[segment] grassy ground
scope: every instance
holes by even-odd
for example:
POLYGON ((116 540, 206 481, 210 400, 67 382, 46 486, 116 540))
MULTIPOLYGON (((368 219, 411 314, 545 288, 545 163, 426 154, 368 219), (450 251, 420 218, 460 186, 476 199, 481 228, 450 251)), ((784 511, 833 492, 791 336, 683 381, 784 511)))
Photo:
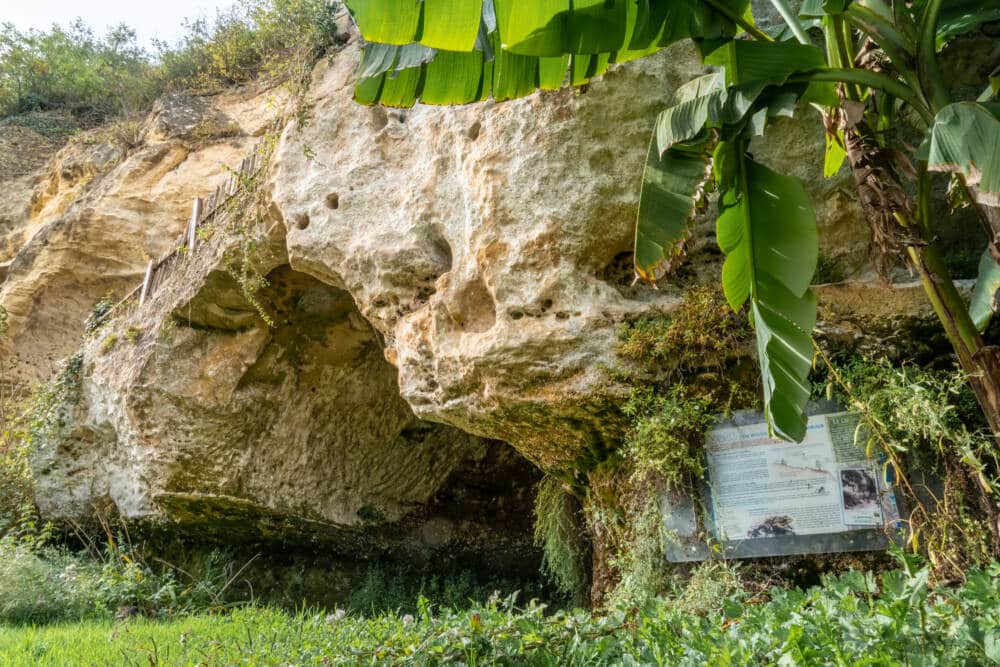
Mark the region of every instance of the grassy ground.
POLYGON ((327 625, 323 617, 292 615, 265 609, 242 609, 223 615, 199 615, 168 621, 137 619, 126 621, 88 621, 38 627, 0 628, 0 666, 49 665, 55 666, 91 665, 296 664, 322 664, 321 653, 325 647, 327 625))
POLYGON ((719 606, 696 614, 683 599, 657 599, 642 609, 620 609, 596 616, 579 610, 549 613, 537 605, 516 606, 514 597, 460 609, 438 608, 421 599, 413 615, 391 612, 366 616, 341 611, 289 613, 261 607, 240 608, 220 614, 203 613, 166 620, 81 621, 70 624, 0 627, 0 665, 489 665, 786 665, 1000 665, 1000 565, 971 572, 962 587, 928 589, 928 571, 910 558, 901 569, 876 576, 855 571, 824 579, 823 585, 806 590, 773 589, 764 599, 737 594, 719 601, 719 606))

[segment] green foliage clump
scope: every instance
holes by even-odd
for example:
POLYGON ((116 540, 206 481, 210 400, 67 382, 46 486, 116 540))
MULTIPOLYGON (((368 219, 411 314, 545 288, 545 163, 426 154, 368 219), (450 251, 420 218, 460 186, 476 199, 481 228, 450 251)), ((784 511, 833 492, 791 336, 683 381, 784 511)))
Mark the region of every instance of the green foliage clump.
POLYGON ((96 331, 103 324, 106 314, 114 307, 114 303, 109 297, 105 297, 97 302, 93 307, 88 315, 84 325, 86 331, 89 333, 96 331))
POLYGON ((186 34, 178 44, 173 46, 163 43, 157 44, 163 77, 168 81, 203 87, 209 87, 246 82, 262 74, 281 79, 299 74, 296 69, 303 65, 308 66, 333 42, 336 35, 334 17, 340 4, 326 0, 243 0, 224 11, 219 11, 212 22, 202 19, 186 22, 186 34))
POLYGON ((114 348, 118 341, 118 336, 115 334, 110 334, 103 339, 100 345, 100 353, 105 354, 109 352, 114 348))
POLYGON ((49 31, 19 31, 11 24, 4 24, 0 30, 0 117, 40 110, 63 109, 98 122, 107 117, 148 107, 158 92, 156 70, 137 43, 135 31, 125 25, 116 26, 103 38, 96 36, 91 28, 78 19, 65 28, 55 26, 49 31))
POLYGON ((704 473, 702 450, 705 433, 716 420, 712 412, 713 400, 702 396, 690 396, 685 386, 677 384, 661 394, 648 387, 634 388, 629 399, 623 408, 623 412, 632 419, 633 424, 625 443, 625 453, 638 475, 659 475, 670 488, 688 487, 704 473))
POLYGON ((750 339, 751 332, 745 320, 731 309, 718 286, 694 286, 685 292, 684 300, 677 309, 668 313, 626 324, 619 331, 619 339, 616 352, 621 357, 644 366, 667 370, 669 375, 676 371, 683 373, 705 368, 720 368, 729 360, 740 353, 750 339))
POLYGON ((418 610, 417 599, 424 599, 445 607, 460 608, 475 604, 483 604, 499 595, 499 591, 511 592, 517 590, 531 594, 539 593, 533 582, 490 577, 483 580, 476 577, 471 571, 465 570, 446 575, 428 575, 411 567, 401 566, 376 566, 368 569, 363 579, 352 589, 347 605, 348 610, 362 614, 375 614, 387 612, 412 613, 418 610))
POLYGON ((571 493, 567 492, 562 481, 552 476, 546 476, 539 483, 535 503, 534 545, 543 550, 542 570, 558 591, 570 598, 575 606, 585 605, 588 595, 588 549, 582 531, 582 526, 579 515, 579 504, 571 493))
POLYGON ((992 499, 999 487, 995 476, 1000 465, 1000 454, 963 372, 956 370, 926 370, 913 365, 896 367, 884 360, 871 361, 856 359, 837 365, 827 360, 829 372, 827 390, 860 414, 864 428, 858 431, 859 445, 865 446, 870 456, 880 456, 899 473, 900 483, 912 506, 909 521, 912 548, 922 548, 931 561, 935 578, 943 580, 962 579, 970 566, 988 563, 1000 538, 995 530, 997 515, 992 499), (937 492, 921 481, 919 494, 905 473, 910 472, 941 478, 941 487, 937 492))
POLYGON ((894 367, 885 360, 872 362, 854 359, 838 371, 844 386, 833 385, 833 389, 855 409, 877 422, 878 433, 892 449, 908 454, 919 463, 932 470, 937 470, 941 455, 949 449, 955 452, 982 477, 982 484, 993 487, 986 472, 997 470, 1000 462, 995 442, 988 431, 964 373, 956 370, 932 371, 913 366, 894 367))
POLYGON ((12 532, 21 530, 33 521, 34 513, 34 485, 29 456, 29 449, 21 439, 14 437, 10 430, 0 435, 0 538, 12 532))
POLYGON ((126 149, 141 141, 141 126, 129 118, 146 111, 157 96, 166 90, 191 87, 214 88, 246 82, 264 74, 273 82, 300 79, 335 38, 334 16, 340 4, 326 0, 239 0, 232 7, 217 14, 213 22, 200 19, 186 23, 186 34, 177 45, 157 43, 155 58, 138 45, 135 30, 123 24, 113 28, 102 38, 79 19, 64 28, 55 25, 50 31, 20 31, 10 24, 3 24, 0 34, 0 117, 50 110, 64 110, 93 125, 123 115, 127 120, 114 130, 114 140, 126 149))
POLYGON ((645 606, 653 597, 667 592, 670 582, 669 571, 664 560, 664 547, 667 538, 659 502, 651 492, 639 508, 628 513, 626 522, 623 517, 603 517, 603 530, 610 534, 614 550, 610 558, 610 564, 617 580, 610 597, 610 606, 632 608, 645 606))
POLYGON ((189 613, 223 606, 222 596, 232 576, 231 567, 214 567, 212 557, 204 562, 209 564, 193 574, 165 566, 155 569, 149 566, 132 546, 123 547, 110 535, 105 546, 81 552, 54 545, 49 535, 43 531, 32 535, 9 535, 0 539, 0 623, 35 624, 96 618, 111 618, 117 615, 162 617, 189 613))
POLYGON ((579 610, 554 612, 534 602, 519 606, 514 596, 458 608, 436 607, 422 598, 411 612, 393 612, 370 616, 303 610, 293 613, 258 607, 243 608, 224 615, 203 615, 161 622, 138 619, 116 629, 107 621, 42 628, 0 628, 0 652, 15 664, 101 664, 146 662, 160 664, 224 664, 561 665, 765 665, 983 665, 1000 659, 1000 565, 970 572, 968 582, 959 588, 929 589, 926 570, 909 561, 900 569, 885 573, 881 578, 853 571, 823 579, 822 585, 808 589, 772 590, 767 601, 759 603, 741 596, 729 598, 717 609, 698 614, 670 600, 654 600, 641 609, 615 609, 597 616, 579 610))
POLYGON ((34 501, 34 481, 30 464, 31 451, 41 443, 58 440, 71 420, 71 412, 80 400, 80 378, 83 366, 83 355, 79 352, 66 360, 53 380, 36 388, 23 406, 4 406, 13 413, 20 411, 17 417, 8 420, 0 437, 0 537, 11 535, 22 537, 33 535, 36 531, 36 515, 34 501))
POLYGON ((716 286, 695 286, 685 292, 684 301, 669 313, 632 322, 620 328, 616 353, 631 365, 632 377, 620 372, 618 377, 632 384, 629 397, 621 409, 629 423, 622 446, 601 470, 591 471, 586 509, 592 532, 606 553, 602 565, 607 573, 595 573, 616 603, 636 606, 671 587, 670 573, 663 556, 666 539, 659 499, 666 493, 690 492, 704 473, 703 449, 705 434, 716 421, 716 414, 753 403, 755 393, 738 381, 740 364, 748 358, 751 331, 744 320, 737 316, 716 286))

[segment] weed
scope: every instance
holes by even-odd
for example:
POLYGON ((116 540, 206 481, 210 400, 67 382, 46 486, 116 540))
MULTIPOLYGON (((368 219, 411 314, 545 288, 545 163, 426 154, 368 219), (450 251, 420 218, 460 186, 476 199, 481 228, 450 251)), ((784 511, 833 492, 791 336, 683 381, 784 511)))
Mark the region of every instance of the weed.
POLYGON ((751 337, 751 332, 745 320, 731 309, 717 286, 695 286, 686 292, 683 303, 672 312, 642 319, 625 325, 620 329, 616 351, 619 356, 645 368, 666 371, 668 376, 707 368, 721 368, 728 361, 742 353, 751 337))
POLYGON ((384 565, 370 567, 364 577, 352 590, 346 607, 353 612, 372 614, 389 611, 401 613, 413 613, 418 611, 418 598, 453 608, 465 607, 471 604, 482 604, 500 594, 507 595, 515 591, 523 591, 529 594, 538 594, 532 582, 497 578, 478 579, 469 571, 460 571, 447 576, 427 575, 414 568, 401 565, 384 565))
POLYGON ((702 449, 705 433, 715 422, 710 398, 689 396, 685 386, 677 383, 664 394, 658 394, 650 387, 634 388, 622 411, 633 420, 633 424, 625 443, 625 453, 634 466, 637 475, 655 474, 660 476, 670 488, 690 488, 694 481, 704 474, 702 449))
POLYGON ((101 354, 107 354, 114 348, 118 341, 118 337, 117 334, 108 334, 102 341, 100 345, 100 350, 101 354))
POLYGON ((570 597, 575 605, 585 606, 588 595, 588 562, 589 550, 583 535, 579 504, 575 497, 564 488, 564 483, 552 476, 546 476, 539 483, 535 503, 534 545, 543 549, 542 571, 560 592, 570 597))
POLYGON ((825 390, 859 413, 865 428, 858 432, 870 456, 882 456, 897 475, 911 508, 909 523, 912 549, 922 548, 931 561, 933 577, 943 580, 962 579, 970 566, 985 563, 1000 542, 995 530, 997 514, 992 497, 999 488, 995 477, 1000 456, 962 372, 955 370, 924 370, 911 365, 896 368, 884 360, 853 360, 837 365, 821 352, 829 374, 825 390), (919 483, 919 494, 904 471, 942 479, 942 488, 936 494, 928 483, 919 483))
POLYGON ((85 330, 89 333, 96 331, 104 323, 105 317, 110 310, 114 307, 114 303, 110 297, 104 297, 94 305, 85 322, 85 330))
POLYGON ((125 336, 128 341, 134 344, 139 341, 142 335, 142 330, 134 325, 127 327, 125 332, 125 336))
POLYGON ((107 133, 111 141, 120 151, 125 156, 140 147, 143 143, 145 135, 143 124, 140 120, 132 119, 124 119, 116 122, 108 129, 107 133))

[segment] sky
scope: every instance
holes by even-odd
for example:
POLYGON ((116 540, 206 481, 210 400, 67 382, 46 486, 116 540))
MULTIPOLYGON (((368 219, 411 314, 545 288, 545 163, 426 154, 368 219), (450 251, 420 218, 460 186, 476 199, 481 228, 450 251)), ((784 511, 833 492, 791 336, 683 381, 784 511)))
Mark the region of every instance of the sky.
POLYGON ((0 0, 0 23, 11 22, 19 29, 49 29, 54 22, 64 26, 79 16, 100 35, 104 35, 109 27, 123 22, 136 29, 140 45, 149 49, 154 38, 172 43, 182 35, 182 19, 189 18, 213 17, 217 8, 225 8, 232 4, 234 0, 0 0))

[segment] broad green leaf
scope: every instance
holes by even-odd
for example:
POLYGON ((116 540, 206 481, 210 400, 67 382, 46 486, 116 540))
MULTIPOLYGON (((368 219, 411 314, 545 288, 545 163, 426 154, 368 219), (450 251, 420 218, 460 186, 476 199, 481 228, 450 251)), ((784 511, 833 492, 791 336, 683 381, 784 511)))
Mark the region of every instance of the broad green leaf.
POLYGON ((629 12, 629 0, 533 0, 529 2, 514 0, 494 0, 499 31, 503 48, 517 54, 550 57, 566 54, 589 54, 608 53, 625 48, 626 35, 631 32, 630 13, 634 23, 635 12, 629 12))
POLYGON ((560 89, 566 79, 566 75, 571 56, 569 54, 551 58, 539 58, 539 87, 543 89, 552 90, 556 90, 560 89))
POLYGON ((423 0, 423 14, 422 31, 419 42, 427 46, 441 50, 465 52, 473 50, 479 29, 483 8, 483 0, 423 0))
POLYGON ((363 50, 361 60, 355 73, 356 79, 372 79, 393 68, 400 50, 399 46, 388 44, 379 44, 373 43, 365 46, 363 50))
POLYGON ((947 42, 958 36, 977 29, 980 25, 993 21, 1000 20, 1000 0, 946 0, 943 4, 939 18, 936 37, 936 44, 939 49, 947 42))
MULTIPOLYGON (((360 29, 362 35, 367 41, 399 45, 413 42, 417 40, 423 4, 422 0, 347 0, 347 5, 360 29)), ((449 4, 462 1, 460 0, 444 0, 449 4)))
POLYGON ((704 57, 705 63, 724 67, 726 74, 726 84, 731 86, 751 82, 763 82, 771 85, 784 83, 792 74, 821 68, 826 65, 825 56, 819 48, 790 41, 773 43, 743 40, 733 40, 704 57))
POLYGON ((799 16, 803 18, 821 18, 827 15, 835 15, 844 13, 852 0, 804 0, 799 10, 799 16))
POLYGON ((564 47, 564 53, 606 54, 626 48, 626 36, 632 30, 628 24, 629 16, 628 8, 629 0, 573 0, 569 20, 568 42, 564 47))
POLYGON ((572 85, 580 85, 606 72, 612 54, 603 54, 546 58, 519 55, 496 49, 492 61, 479 51, 459 52, 436 50, 417 44, 399 46, 369 43, 364 48, 355 89, 355 101, 364 104, 381 104, 389 106, 412 106, 417 100, 429 104, 462 104, 492 98, 500 101, 528 95, 538 89, 559 89, 566 79, 567 71, 571 70, 572 85))
POLYGON ((653 282, 672 270, 682 255, 682 246, 689 234, 689 226, 696 204, 711 173, 710 153, 704 144, 687 148, 677 148, 666 151, 661 157, 654 134, 651 138, 643 175, 635 238, 635 266, 638 276, 648 282, 653 282))
POLYGON ((563 54, 564 36, 567 30, 566 22, 568 18, 569 0, 531 0, 531 2, 520 2, 516 0, 494 0, 498 29, 501 41, 501 48, 527 55, 552 57, 563 54))
POLYGON ((421 72, 419 68, 411 68, 399 72, 394 76, 383 74, 383 84, 379 94, 381 103, 387 106, 410 107, 415 104, 418 93, 418 88, 421 78, 421 72))
POLYGON ((725 72, 721 71, 700 77, 678 88, 670 106, 659 114, 656 124, 656 132, 659 149, 665 151, 674 145, 691 139, 698 135, 706 125, 720 125, 736 123, 744 117, 765 86, 762 82, 754 82, 726 89, 725 72))
MULTIPOLYGON (((731 38, 738 33, 735 24, 701 0, 533 0, 529 2, 517 0, 345 0, 366 41, 399 45, 415 42, 442 50, 468 51, 474 48, 484 51, 480 27, 486 23, 488 33, 497 30, 503 49, 522 55, 553 57, 569 54, 587 55, 621 53, 620 62, 642 56, 684 38, 707 39, 731 38)), ((728 12, 752 22, 749 0, 714 0, 728 12)))
POLYGON ((498 50, 495 55, 492 86, 492 97, 498 101, 506 100, 524 96, 534 92, 538 87, 539 58, 510 53, 504 50, 498 50))
POLYGON ((816 320, 816 300, 808 288, 815 271, 818 252, 818 238, 815 217, 806 191, 796 179, 781 175, 740 155, 735 159, 743 161, 735 187, 723 194, 721 205, 723 209, 717 221, 717 240, 726 257, 722 274, 724 294, 736 311, 749 301, 751 319, 755 329, 764 391, 765 413, 774 434, 786 440, 801 441, 805 434, 806 420, 804 408, 811 392, 808 376, 812 360, 811 332, 816 320))
POLYGON ((828 132, 825 135, 826 144, 823 173, 825 178, 833 178, 838 174, 846 157, 846 151, 844 141, 843 131, 838 129, 835 135, 828 132))
POLYGON ((983 254, 979 263, 978 274, 970 305, 970 316, 976 327, 981 332, 985 330, 996 310, 997 301, 1000 297, 1000 266, 987 249, 983 254))
POLYGON ((482 86, 483 68, 483 55, 476 51, 464 53, 445 51, 440 51, 437 55, 426 67, 424 84, 420 92, 420 98, 423 103, 443 105, 463 104, 478 100, 482 86))
POLYGON ((937 113, 931 130, 928 153, 928 168, 932 171, 963 173, 969 185, 975 187, 977 201, 988 206, 1000 206, 1000 105, 992 103, 959 102, 947 106, 937 113))

